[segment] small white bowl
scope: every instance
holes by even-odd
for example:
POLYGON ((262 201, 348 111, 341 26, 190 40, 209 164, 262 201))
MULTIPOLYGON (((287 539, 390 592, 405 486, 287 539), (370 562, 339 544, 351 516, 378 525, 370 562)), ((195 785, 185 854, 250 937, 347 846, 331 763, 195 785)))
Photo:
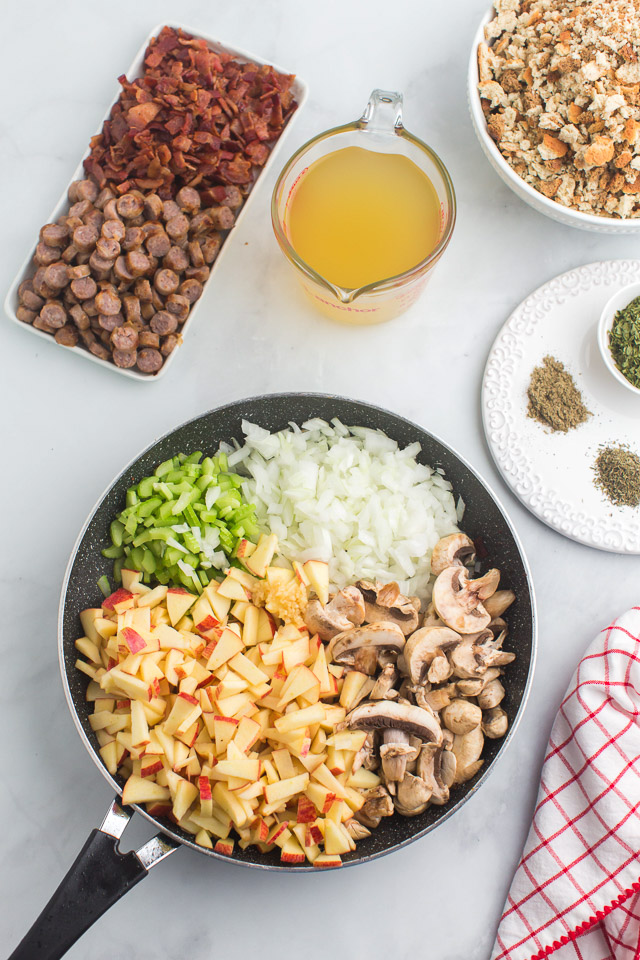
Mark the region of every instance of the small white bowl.
POLYGON ((484 40, 484 28, 493 18, 495 12, 493 6, 483 19, 476 33, 472 46, 468 71, 468 100, 472 123, 481 146, 492 167, 504 182, 521 199, 537 211, 562 224, 589 231, 609 234, 628 235, 640 233, 640 218, 620 218, 604 217, 585 213, 562 205, 546 197, 523 180, 509 165, 488 132, 478 90, 479 77, 478 73, 477 52, 479 43, 484 40))
POLYGON ((609 345, 609 335, 616 313, 625 307, 640 295, 640 282, 627 286, 615 293, 607 302, 604 307, 599 321, 597 335, 598 346, 604 362, 608 370, 615 378, 619 382, 638 397, 640 397, 640 389, 632 384, 622 373, 615 364, 609 345))

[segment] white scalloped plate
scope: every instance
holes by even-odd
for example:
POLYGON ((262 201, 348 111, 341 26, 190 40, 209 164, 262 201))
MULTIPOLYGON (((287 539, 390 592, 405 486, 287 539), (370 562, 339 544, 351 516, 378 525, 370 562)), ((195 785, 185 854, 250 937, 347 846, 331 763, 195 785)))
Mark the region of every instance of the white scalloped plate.
POLYGON ((564 536, 601 550, 640 555, 640 508, 614 507, 594 485, 592 467, 600 444, 625 443, 640 455, 640 401, 610 375, 597 348, 596 329, 603 306, 616 291, 640 280, 640 260, 619 260, 591 263, 560 275, 536 290, 516 308, 502 328, 491 349, 485 370, 482 394, 483 423, 488 445, 499 469, 510 488, 533 514, 564 536), (526 416, 528 387, 531 371, 547 353, 562 361, 573 376, 592 415, 588 421, 566 434, 554 433, 526 416))

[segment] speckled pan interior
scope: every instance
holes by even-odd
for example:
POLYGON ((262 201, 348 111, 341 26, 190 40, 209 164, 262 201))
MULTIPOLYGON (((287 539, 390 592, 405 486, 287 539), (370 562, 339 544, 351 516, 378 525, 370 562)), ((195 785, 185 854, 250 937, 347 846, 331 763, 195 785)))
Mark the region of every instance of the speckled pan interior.
MULTIPOLYGON (((502 573, 501 587, 514 589, 518 599, 508 612, 509 636, 504 648, 517 652, 517 660, 506 668, 504 708, 510 719, 510 731, 503 740, 487 740, 484 755, 486 762, 478 776, 455 790, 452 801, 445 806, 433 806, 416 818, 405 818, 397 815, 383 820, 370 837, 358 843, 357 851, 344 857, 344 865, 352 865, 388 853, 428 833, 452 814, 482 785, 512 736, 527 696, 535 658, 535 616, 533 592, 527 564, 515 534, 499 503, 480 478, 448 446, 417 425, 374 406, 334 396, 306 394, 275 394, 243 400, 214 410, 185 423, 152 444, 118 476, 88 520, 70 562, 63 590, 60 618, 60 648, 63 677, 83 739, 106 779, 121 792, 122 780, 112 778, 102 764, 95 738, 88 723, 89 707, 85 699, 87 678, 73 667, 77 656, 73 643, 81 632, 79 612, 86 607, 99 605, 101 595, 95 583, 102 574, 111 575, 111 561, 102 558, 100 549, 109 543, 108 525, 123 505, 126 488, 148 474, 160 462, 177 453, 199 450, 213 454, 221 441, 242 440, 241 421, 245 418, 271 431, 283 429, 292 421, 299 424, 312 417, 339 418, 344 424, 379 428, 403 446, 418 440, 423 448, 419 460, 442 469, 466 505, 462 527, 472 539, 482 538, 488 554, 482 569, 497 565, 502 573)), ((276 852, 265 856, 253 848, 243 851, 237 848, 230 859, 195 846, 193 839, 168 821, 151 819, 141 807, 140 811, 164 832, 206 854, 256 867, 306 871, 309 866, 287 867, 281 865, 276 852)))

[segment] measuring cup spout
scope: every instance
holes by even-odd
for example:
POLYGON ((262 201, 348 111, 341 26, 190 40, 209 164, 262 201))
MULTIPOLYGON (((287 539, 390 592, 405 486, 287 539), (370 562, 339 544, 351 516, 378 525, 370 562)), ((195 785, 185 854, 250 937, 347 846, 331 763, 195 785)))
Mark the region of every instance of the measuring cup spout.
POLYGON ((360 129, 369 132, 389 135, 398 134, 403 128, 402 110, 403 106, 403 97, 401 93, 376 89, 371 93, 368 103, 362 116, 358 122, 360 129))

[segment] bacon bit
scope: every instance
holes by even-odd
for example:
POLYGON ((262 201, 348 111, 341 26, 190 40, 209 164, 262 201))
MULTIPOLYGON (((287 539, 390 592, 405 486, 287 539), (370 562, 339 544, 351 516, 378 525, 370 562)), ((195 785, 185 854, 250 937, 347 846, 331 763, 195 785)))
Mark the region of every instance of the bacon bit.
POLYGON ((234 183, 246 197, 258 171, 297 105, 290 91, 294 76, 278 74, 271 66, 237 62, 230 55, 211 51, 204 40, 165 26, 149 45, 144 58, 144 75, 130 83, 125 75, 118 78, 123 90, 100 134, 91 140, 91 152, 85 163, 86 173, 102 187, 108 185, 120 195, 131 189, 153 190, 163 199, 173 199, 181 186, 194 186, 203 192, 234 183))

